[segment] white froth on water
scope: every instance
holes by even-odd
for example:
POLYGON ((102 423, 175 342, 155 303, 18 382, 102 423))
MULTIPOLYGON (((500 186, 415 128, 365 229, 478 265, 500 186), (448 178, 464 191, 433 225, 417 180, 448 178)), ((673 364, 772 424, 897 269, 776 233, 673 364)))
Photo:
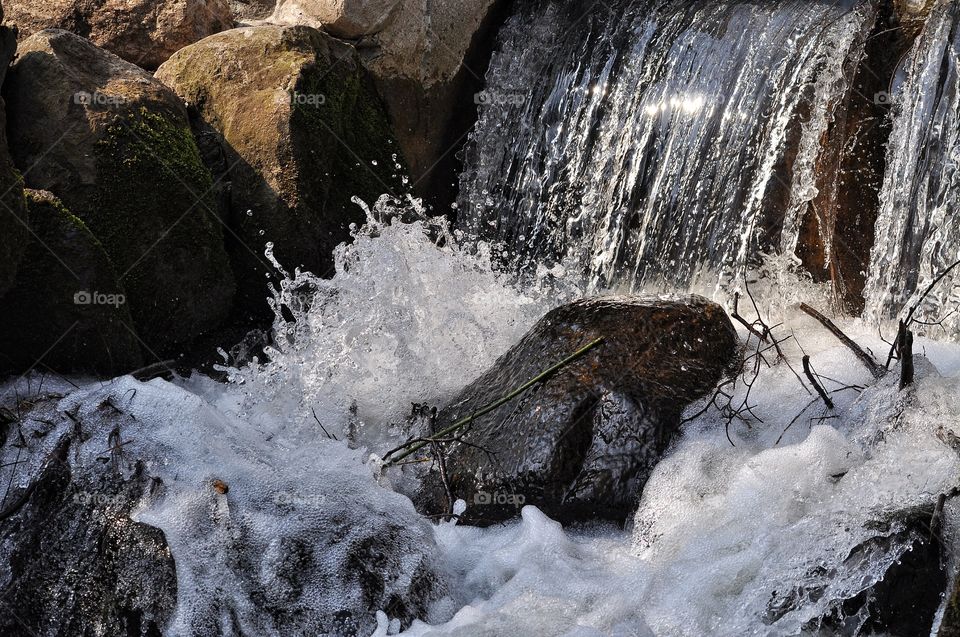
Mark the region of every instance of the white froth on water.
MULTIPOLYGON (((445 524, 436 527, 436 536, 463 606, 452 620, 440 626, 415 625, 406 634, 417 636, 578 636, 795 635, 812 629, 841 602, 872 586, 911 547, 904 512, 934 505, 938 495, 958 486, 960 458, 937 438, 939 428, 960 431, 955 414, 960 410, 959 348, 921 340, 917 346, 951 377, 940 376, 932 365, 921 363, 912 399, 898 392, 895 373, 863 391, 842 388, 846 385, 873 385, 870 375, 850 353, 810 318, 794 310, 778 318, 787 321, 778 331, 795 334, 819 372, 840 382, 825 382, 837 407, 832 413, 803 390, 786 364, 764 367, 753 391, 755 412, 764 422, 749 429, 739 422, 730 429, 735 447, 727 439, 722 418, 710 414, 690 423, 647 483, 631 532, 612 529, 563 530, 532 507, 525 508, 521 522, 484 531, 445 524), (806 408, 804 415, 777 441, 795 416, 806 408)), ((864 325, 849 320, 842 327, 878 352, 883 343, 864 325)), ((789 357, 800 353, 793 342, 784 345, 789 357)))
MULTIPOLYGON (((344 551, 322 540, 334 512, 355 520, 356 533, 375 533, 378 519, 401 523, 428 557, 406 548, 393 568, 400 587, 422 558, 430 560, 443 576, 446 595, 406 635, 622 637, 753 633, 789 636, 828 612, 832 604, 872 585, 908 548, 902 512, 933 505, 938 495, 957 485, 960 458, 936 437, 940 427, 960 433, 960 347, 919 338, 916 346, 934 365, 919 364, 917 386, 906 395, 896 391, 895 372, 879 383, 815 321, 792 307, 798 296, 819 298, 818 287, 769 272, 751 288, 780 336, 794 335, 783 346, 795 369, 805 351, 833 397, 837 408, 829 413, 783 362, 761 367, 752 395, 758 422, 730 426, 711 411, 689 423, 646 485, 633 528, 563 528, 530 506, 519 521, 486 529, 429 523, 415 513, 409 500, 378 484, 365 458, 398 434, 389 425, 402 421, 414 400, 439 405, 497 359, 563 294, 516 288, 494 271, 486 255, 461 251, 442 224, 424 219, 386 224, 390 203, 382 200, 352 245, 337 250, 337 273, 330 281, 295 272, 278 290, 275 302, 289 307, 295 322, 277 321, 278 339, 264 362, 229 370, 232 382, 223 385, 205 377, 141 383, 128 377, 71 392, 59 409, 74 409, 92 431, 104 436, 115 423, 97 411, 106 397, 132 417, 124 426, 125 452, 148 460, 150 473, 163 479, 166 491, 160 498, 143 504, 136 518, 164 530, 178 567, 178 609, 169 635, 187 634, 196 617, 208 616, 217 599, 232 600, 221 621, 237 621, 253 634, 269 634, 250 599, 250 581, 276 604, 321 605, 330 599, 353 600, 360 591, 335 577, 344 551), (328 575, 308 582, 300 597, 289 590, 276 538, 296 536, 315 548, 328 575), (853 550, 875 538, 890 538, 861 561, 847 559, 853 550), (230 498, 215 495, 208 486, 216 478, 230 485, 230 498), (312 414, 339 439, 329 440, 312 414)), ((872 326, 850 321, 841 326, 880 357, 886 350, 872 326)), ((377 635, 395 634, 400 626, 384 614, 377 635)))

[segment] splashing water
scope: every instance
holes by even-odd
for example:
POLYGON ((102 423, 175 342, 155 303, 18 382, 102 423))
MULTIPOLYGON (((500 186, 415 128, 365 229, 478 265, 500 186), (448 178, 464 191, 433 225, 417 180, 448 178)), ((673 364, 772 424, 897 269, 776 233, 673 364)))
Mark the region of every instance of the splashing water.
POLYGON ((376 431, 408 414, 411 402, 442 403, 480 374, 523 335, 542 314, 570 293, 555 285, 541 288, 535 284, 518 293, 490 264, 489 251, 482 246, 469 259, 456 248, 457 240, 441 218, 428 219, 417 201, 397 202, 385 196, 367 213, 368 223, 354 232, 354 242, 340 246, 335 253, 336 276, 326 280, 301 271, 283 280, 272 301, 276 313, 274 345, 267 349, 268 363, 228 371, 235 382, 249 385, 245 410, 296 413, 297 423, 306 423, 315 411, 327 430, 341 437, 368 423, 376 431), (289 309, 292 320, 285 318, 282 307, 289 309), (411 223, 391 222, 403 216, 411 223))
MULTIPOLYGON (((441 524, 434 531, 462 609, 443 626, 414 625, 407 634, 422 637, 447 635, 628 636, 868 634, 869 620, 863 609, 844 609, 843 603, 878 583, 891 565, 904 558, 917 538, 908 528, 905 512, 933 507, 938 494, 955 487, 960 473, 960 457, 936 438, 940 427, 958 430, 953 414, 960 406, 960 348, 923 341, 928 353, 949 377, 942 377, 926 363, 915 395, 907 399, 897 391, 895 374, 872 387, 869 373, 811 319, 795 310, 776 317, 812 357, 814 367, 833 379, 826 384, 837 406, 833 413, 802 389, 785 363, 763 369, 753 391, 761 424, 734 426, 735 448, 727 441, 722 420, 715 413, 692 421, 647 482, 631 533, 602 527, 566 531, 531 507, 524 509, 522 522, 488 531, 441 524), (861 393, 849 386, 869 387, 861 393)), ((863 326, 849 321, 842 328, 868 346, 882 343, 863 326)), ((784 346, 794 365, 800 352, 796 344, 784 346)))
POLYGON ((522 268, 541 262, 569 261, 588 276, 593 289, 623 285, 634 288, 652 284, 685 287, 704 269, 737 276, 760 251, 794 252, 803 212, 816 195, 813 169, 834 110, 851 88, 843 66, 863 54, 863 43, 876 18, 870 3, 779 0, 772 2, 600 2, 585 14, 547 2, 527 4, 504 28, 487 76, 487 90, 480 95, 480 119, 468 143, 459 205, 461 225, 474 235, 504 241, 509 257, 522 268))
MULTIPOLYGON (((792 299, 777 295, 758 299, 770 322, 784 322, 829 381, 837 406, 835 419, 801 387, 785 363, 762 369, 754 394, 762 424, 732 427, 733 448, 717 416, 709 413, 690 423, 648 482, 631 532, 607 527, 565 529, 528 506, 520 522, 487 529, 429 523, 414 512, 409 500, 377 484, 366 454, 397 438, 387 425, 406 416, 411 395, 437 404, 488 364, 562 294, 519 289, 491 268, 488 254, 462 251, 444 226, 419 217, 414 208, 410 224, 384 219, 402 211, 397 203, 384 200, 370 212, 370 224, 338 252, 336 276, 327 282, 296 272, 275 293, 279 337, 268 361, 234 370, 226 386, 199 375, 187 379, 141 383, 128 377, 71 390, 56 409, 73 411, 97 441, 116 423, 99 408, 107 397, 131 417, 124 423, 125 454, 142 459, 165 486, 162 495, 142 501, 135 518, 163 529, 177 564, 178 600, 170 635, 214 632, 238 625, 249 634, 290 634, 299 619, 330 608, 331 599, 364 606, 357 583, 336 578, 358 542, 395 524, 407 530, 384 546, 400 557, 381 561, 387 590, 408 585, 414 575, 428 569, 440 575, 440 594, 425 617, 405 631, 408 635, 599 636, 795 634, 837 614, 842 601, 873 585, 913 542, 903 512, 933 505, 938 494, 956 484, 960 459, 936 438, 938 427, 956 428, 954 415, 960 408, 960 348, 917 339, 947 378, 920 364, 915 400, 902 398, 891 379, 859 392, 846 386, 869 386, 869 375, 811 319, 785 307, 792 299), (339 432, 350 432, 350 419, 364 419, 368 435, 353 436, 370 447, 355 449, 327 438, 309 414, 311 409, 339 432), (261 612, 265 602, 286 620, 286 633, 261 612), (230 484, 229 498, 210 492, 213 477, 230 484), (310 556, 308 572, 293 558, 305 551, 310 556), (295 321, 283 320, 281 305, 287 306, 295 321)), ((59 436, 49 434, 16 477, 24 485, 59 436)), ((765 287, 810 291, 812 283, 759 280, 754 290, 766 296, 765 287)), ((842 326, 867 346, 881 343, 852 323, 842 326)), ((400 626, 382 613, 376 635, 395 634, 400 626)), ((100 448, 72 457, 74 467, 96 461, 100 448)), ((787 355, 795 361, 800 351, 786 344, 787 355)))

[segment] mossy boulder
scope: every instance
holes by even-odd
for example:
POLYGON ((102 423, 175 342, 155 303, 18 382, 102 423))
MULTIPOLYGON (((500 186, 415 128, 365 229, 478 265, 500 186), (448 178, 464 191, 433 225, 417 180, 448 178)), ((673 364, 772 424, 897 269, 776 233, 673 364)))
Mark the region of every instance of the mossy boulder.
POLYGON ((26 171, 27 186, 53 192, 95 235, 109 255, 126 290, 131 315, 146 348, 161 356, 175 351, 215 327, 229 314, 235 286, 213 197, 211 175, 202 163, 183 105, 171 91, 142 70, 101 49, 80 37, 60 29, 39 32, 21 43, 19 56, 9 72, 3 95, 7 101, 12 153, 16 164, 26 171))
POLYGON ((51 193, 28 190, 26 194, 32 230, 15 283, 0 301, 0 371, 21 372, 35 366, 39 371, 113 373, 129 372, 143 364, 127 302, 126 293, 104 248, 80 219, 74 216, 51 193))
POLYGON ((8 7, 8 19, 17 25, 23 38, 50 27, 64 29, 90 39, 94 43, 143 68, 155 69, 176 51, 211 34, 233 27, 232 11, 228 0, 6 0, 8 7))
POLYGON ((192 109, 194 129, 199 139, 213 140, 222 156, 213 158, 213 173, 230 183, 227 207, 232 231, 228 241, 245 307, 258 311, 266 307, 266 273, 273 271, 264 257, 265 243, 273 242, 277 259, 286 269, 301 267, 323 276, 331 270, 333 247, 349 238, 349 224, 365 222, 363 210, 350 200, 356 196, 370 204, 384 193, 400 194, 404 187, 398 147, 394 141, 380 100, 353 48, 309 27, 284 27, 268 25, 230 30, 210 37, 175 54, 155 75, 172 88, 192 109))

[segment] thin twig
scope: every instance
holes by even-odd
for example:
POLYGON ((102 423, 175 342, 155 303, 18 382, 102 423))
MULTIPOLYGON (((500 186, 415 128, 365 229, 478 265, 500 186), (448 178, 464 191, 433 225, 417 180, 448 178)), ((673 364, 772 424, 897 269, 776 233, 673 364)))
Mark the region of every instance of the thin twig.
POLYGON ((828 318, 815 309, 804 303, 800 303, 800 309, 818 321, 860 359, 869 370, 875 379, 881 379, 886 371, 865 351, 856 343, 851 339, 828 318))
POLYGON ((315 408, 311 407, 311 411, 314 419, 323 432, 327 437, 329 439, 336 441, 338 440, 336 436, 331 434, 327 431, 315 412, 315 408))
MULTIPOLYGON (((441 437, 446 436, 464 427, 483 415, 491 412, 522 394, 529 389, 575 361, 605 341, 605 337, 600 337, 556 364, 503 397, 436 433, 434 437, 441 437)), ((411 445, 412 440, 388 452, 383 458, 385 468, 405 459, 431 442, 422 440, 411 445), (403 449, 407 449, 402 454, 392 461, 387 461, 391 456, 403 449)))
POLYGON ((808 355, 804 355, 802 361, 804 373, 819 395, 829 409, 834 409, 834 403, 813 374, 810 362, 810 358, 808 355))
MULTIPOLYGON (((924 300, 941 281, 954 269, 960 265, 960 260, 957 260, 936 276, 931 282, 913 305, 909 309, 907 315, 903 321, 908 328, 914 320, 914 315, 924 300)), ((888 370, 896 352, 898 344, 896 339, 891 346, 884 369, 888 370)))

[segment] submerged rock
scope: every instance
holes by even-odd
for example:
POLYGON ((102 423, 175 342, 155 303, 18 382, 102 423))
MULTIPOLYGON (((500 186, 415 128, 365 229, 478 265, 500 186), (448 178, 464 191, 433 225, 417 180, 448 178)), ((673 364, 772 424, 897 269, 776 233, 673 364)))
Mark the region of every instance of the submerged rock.
POLYGON ((6 0, 9 20, 19 28, 22 38, 50 27, 64 29, 85 37, 129 62, 153 70, 178 50, 211 34, 233 27, 233 19, 228 0, 6 0))
POLYGON ((217 326, 229 311, 235 289, 218 217, 211 197, 212 179, 202 162, 182 104, 172 92, 141 69, 66 31, 47 29, 23 41, 3 88, 7 106, 11 150, 17 165, 26 171, 27 186, 52 192, 89 228, 108 254, 125 289, 130 310, 140 336, 148 348, 163 356, 217 326))
POLYGON ((73 215, 50 192, 26 191, 32 228, 22 266, 19 270, 15 283, 6 294, 0 296, 0 371, 21 372, 39 363, 42 369, 52 369, 61 372, 92 372, 104 374, 130 372, 143 364, 140 349, 126 300, 126 292, 104 248, 82 221, 73 215))
POLYGON ((267 292, 265 273, 276 273, 263 255, 266 242, 274 243, 274 255, 288 271, 300 266, 322 277, 331 270, 333 248, 349 238, 349 225, 366 221, 362 209, 350 200, 356 196, 371 205, 381 194, 402 192, 400 156, 380 101, 353 48, 309 27, 266 26, 240 28, 218 34, 180 51, 157 71, 157 77, 176 91, 192 108, 194 129, 199 138, 211 141, 207 157, 217 178, 230 185, 228 198, 231 249, 245 307, 265 312, 267 292))
MULTIPOLYGON (((674 301, 635 297, 611 297, 578 301, 551 311, 516 346, 437 415, 435 432, 477 411, 505 395, 595 339, 606 338, 602 344, 518 398, 481 417, 462 432, 462 443, 450 444, 444 459, 452 497, 468 502, 462 521, 482 524, 514 517, 524 503, 535 505, 551 517, 564 522, 602 518, 622 520, 634 509, 645 481, 679 425, 681 414, 686 405, 708 393, 739 359, 738 335, 721 307, 697 296, 674 301)), ((410 496, 421 511, 430 514, 446 513, 449 502, 438 468, 432 468, 410 496)))
MULTIPOLYGON (((58 409, 55 395, 22 400, 13 408, 20 411, 19 419, 7 411, 0 421, 0 451, 5 463, 16 457, 17 465, 4 469, 4 482, 12 485, 0 508, 0 580, 4 610, 0 615, 0 633, 7 635, 121 635, 158 637, 173 614, 177 595, 175 564, 161 530, 132 520, 130 515, 139 501, 160 495, 163 485, 147 476, 142 464, 132 464, 132 473, 123 474, 117 462, 123 448, 109 448, 122 441, 93 436, 79 421, 75 425, 58 409), (84 447, 98 451, 96 460, 79 465, 73 461, 84 447)), ((113 410, 112 406, 102 405, 104 414, 113 410)))
POLYGON ((13 391, 7 391, 0 415, 0 481, 12 485, 0 509, 0 587, 6 612, 0 613, 0 634, 181 636, 329 635, 339 637, 372 634, 380 610, 407 627, 414 618, 428 618, 428 607, 446 592, 433 558, 437 548, 429 525, 418 516, 406 498, 377 486, 358 454, 341 443, 312 441, 305 453, 279 436, 262 441, 262 432, 225 414, 194 394, 158 379, 142 384, 129 376, 77 390, 51 379, 41 387, 45 393, 13 402, 13 391))

